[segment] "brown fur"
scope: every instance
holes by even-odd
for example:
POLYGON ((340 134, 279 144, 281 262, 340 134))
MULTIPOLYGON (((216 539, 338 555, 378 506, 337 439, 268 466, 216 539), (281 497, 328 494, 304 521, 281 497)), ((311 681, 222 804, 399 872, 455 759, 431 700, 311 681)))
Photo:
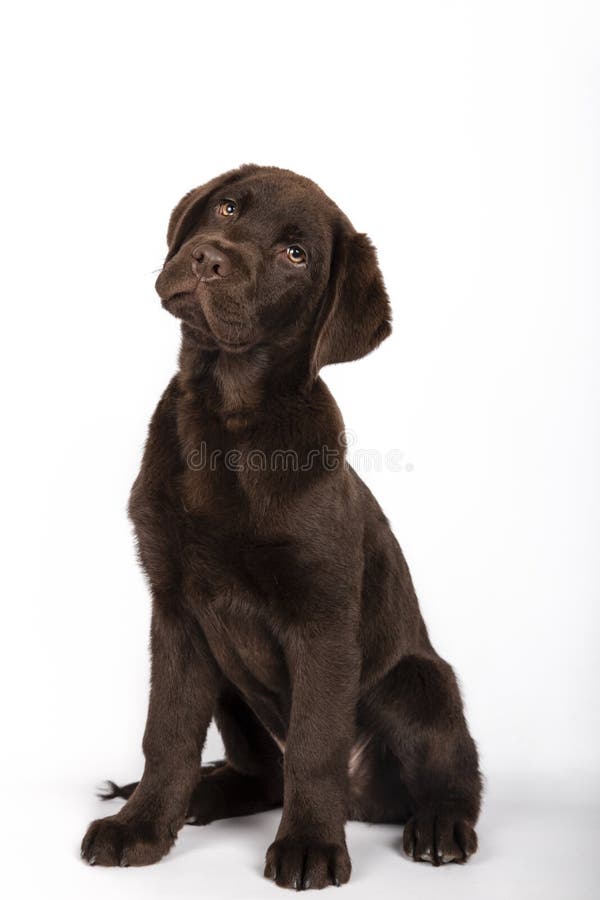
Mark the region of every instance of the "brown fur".
POLYGON ((341 456, 342 415, 318 373, 326 364, 361 358, 390 333, 390 308, 373 246, 314 183, 283 169, 242 166, 187 194, 173 211, 168 230, 168 254, 156 287, 166 309, 183 320, 180 368, 159 403, 151 423, 141 469, 129 502, 141 561, 152 591, 152 675, 148 717, 143 743, 146 762, 140 783, 120 788, 112 784, 107 796, 129 798, 118 814, 91 823, 81 847, 86 861, 103 865, 145 865, 167 854, 184 822, 198 823, 284 806, 278 833, 267 853, 265 874, 282 886, 304 888, 347 882, 351 868, 343 831, 346 819, 404 823, 404 849, 414 860, 464 862, 477 846, 473 827, 479 813, 481 786, 476 747, 468 732, 454 671, 431 647, 404 557, 375 498, 341 456), (213 716, 221 732, 227 757, 212 767, 201 767, 201 751, 213 716), (289 258, 288 246, 299 247, 307 259, 289 258))

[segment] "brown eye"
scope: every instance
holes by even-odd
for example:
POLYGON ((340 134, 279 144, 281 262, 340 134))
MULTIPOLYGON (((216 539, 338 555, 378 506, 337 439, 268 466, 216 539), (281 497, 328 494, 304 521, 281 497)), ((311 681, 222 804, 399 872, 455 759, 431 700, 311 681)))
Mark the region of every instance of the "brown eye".
POLYGON ((307 255, 303 248, 297 245, 291 245, 286 249, 286 253, 287 257, 290 261, 296 265, 304 264, 307 260, 307 255))
POLYGON ((237 210, 237 206, 236 202, 230 199, 226 199, 221 201, 218 208, 218 213, 221 215, 226 217, 234 215, 237 210))

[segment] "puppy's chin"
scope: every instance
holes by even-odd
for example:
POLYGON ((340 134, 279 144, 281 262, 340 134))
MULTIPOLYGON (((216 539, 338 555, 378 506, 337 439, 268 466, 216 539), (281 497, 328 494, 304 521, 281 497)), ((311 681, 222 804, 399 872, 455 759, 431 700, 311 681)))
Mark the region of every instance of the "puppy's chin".
POLYGON ((204 331, 209 335, 210 330, 200 304, 197 298, 193 292, 184 291, 162 298, 162 306, 170 313, 177 318, 182 320, 194 328, 204 331))
POLYGON ((216 313, 209 298, 202 296, 201 292, 180 292, 162 300, 163 307, 175 317, 180 319, 193 329, 195 335, 200 342, 207 347, 213 349, 219 348, 231 353, 242 353, 248 350, 257 343, 258 338, 250 334, 248 328, 238 321, 229 321, 223 316, 216 313))

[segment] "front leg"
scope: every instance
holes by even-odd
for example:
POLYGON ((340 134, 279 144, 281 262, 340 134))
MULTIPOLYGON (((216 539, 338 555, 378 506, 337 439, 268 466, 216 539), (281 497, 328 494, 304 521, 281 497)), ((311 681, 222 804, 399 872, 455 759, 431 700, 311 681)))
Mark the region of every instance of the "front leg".
POLYGON ((303 629, 290 636, 287 654, 292 682, 292 707, 285 752, 284 773, 284 801, 282 819, 274 842, 267 851, 265 876, 274 879, 278 885, 294 889, 323 888, 330 884, 340 885, 350 879, 351 865, 346 846, 344 828, 348 810, 348 760, 355 727, 355 714, 360 658, 353 636, 334 617, 303 629))
POLYGON ((82 843, 81 856, 91 864, 111 866, 144 865, 156 862, 169 851, 184 821, 191 795, 199 777, 201 753, 219 689, 217 669, 197 624, 163 610, 155 600, 153 609, 151 638, 152 670, 149 709, 143 744, 145 767, 141 781, 126 804, 117 814, 91 822, 82 843))

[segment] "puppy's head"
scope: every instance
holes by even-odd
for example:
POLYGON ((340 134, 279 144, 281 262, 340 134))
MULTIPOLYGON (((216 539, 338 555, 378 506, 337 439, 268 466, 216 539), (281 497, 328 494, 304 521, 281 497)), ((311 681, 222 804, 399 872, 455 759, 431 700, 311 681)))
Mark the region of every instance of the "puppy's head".
POLYGON ((304 351, 313 377, 323 365, 359 358, 375 348, 390 332, 390 308, 374 249, 366 235, 357 233, 347 218, 314 182, 283 169, 247 165, 231 171, 188 193, 173 210, 167 233, 168 255, 155 285, 165 308, 193 328, 198 340, 208 347, 239 354, 259 345, 272 345, 290 352, 304 351))

